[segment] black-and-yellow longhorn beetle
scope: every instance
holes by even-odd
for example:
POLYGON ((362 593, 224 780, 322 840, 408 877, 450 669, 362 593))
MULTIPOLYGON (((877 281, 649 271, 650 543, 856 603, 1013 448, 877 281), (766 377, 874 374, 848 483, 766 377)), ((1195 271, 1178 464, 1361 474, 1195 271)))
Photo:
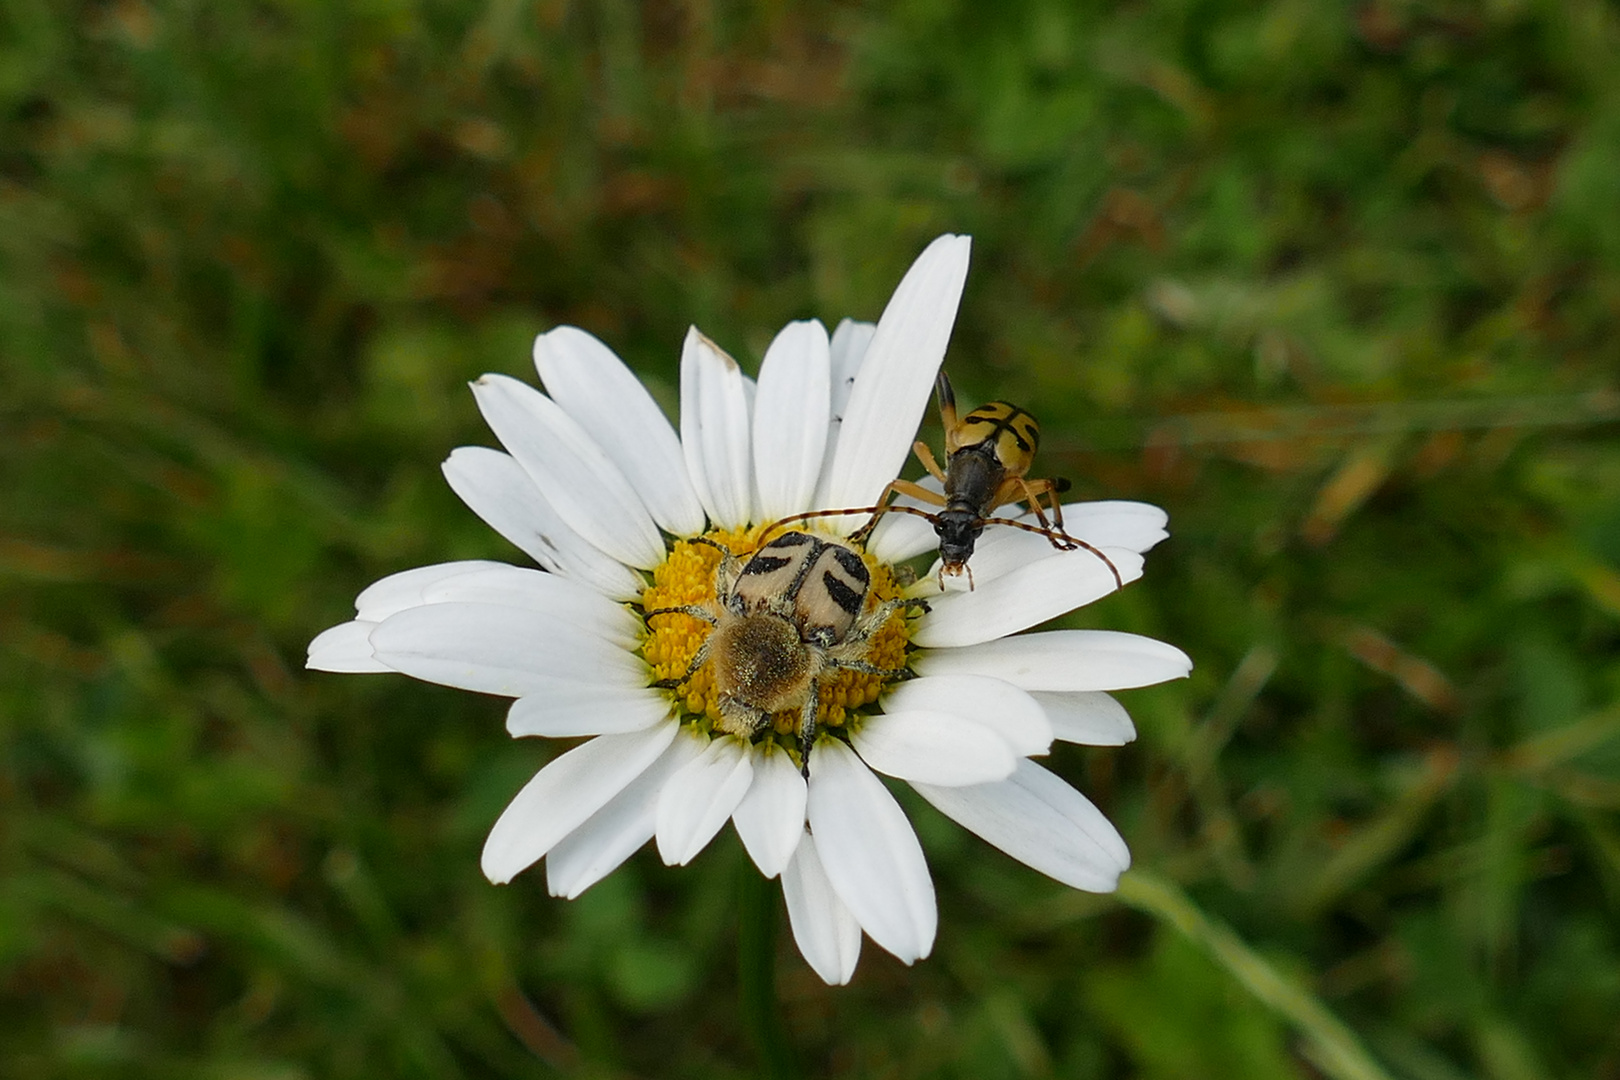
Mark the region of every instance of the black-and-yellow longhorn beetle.
POLYGON ((1059 550, 1087 549, 1109 566, 1120 589, 1124 584, 1116 566, 1097 547, 1065 533, 1058 495, 1069 488, 1067 480, 1028 477, 1039 441, 1039 424, 1024 408, 1004 401, 992 401, 958 417, 953 387, 942 370, 936 380, 936 393, 945 436, 946 465, 942 471, 927 443, 918 440, 913 451, 928 472, 943 483, 942 495, 902 478, 889 483, 875 506, 808 512, 775 522, 771 528, 815 517, 870 513, 873 518, 853 536, 864 540, 884 513, 901 512, 929 519, 940 539, 941 576, 967 573, 971 590, 972 576, 966 565, 986 524, 1001 524, 1046 536, 1059 550), (991 516, 998 506, 1021 501, 1029 504, 1040 525, 1032 525, 1009 518, 991 516), (943 509, 936 512, 889 502, 897 493, 943 509), (1042 495, 1048 500, 1052 521, 1048 521, 1042 495))

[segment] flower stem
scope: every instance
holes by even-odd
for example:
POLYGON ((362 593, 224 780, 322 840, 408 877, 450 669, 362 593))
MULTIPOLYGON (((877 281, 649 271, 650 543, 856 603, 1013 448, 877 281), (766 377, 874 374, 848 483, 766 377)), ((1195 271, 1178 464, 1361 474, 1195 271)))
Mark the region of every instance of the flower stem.
POLYGON ((759 875, 752 863, 745 860, 740 871, 738 905, 739 993, 739 1015, 758 1056, 761 1076, 773 1080, 796 1080, 803 1074, 783 1025, 775 985, 775 944, 778 916, 771 882, 759 875))
POLYGON ((1131 871, 1119 881, 1117 896, 1124 903, 1154 917, 1176 929, 1204 951, 1261 1002, 1295 1026, 1303 1037, 1306 1055, 1317 1068, 1335 1080, 1390 1080, 1389 1074, 1371 1057, 1354 1032, 1313 995, 1278 971, 1228 927, 1207 915, 1174 883, 1149 872, 1131 871))

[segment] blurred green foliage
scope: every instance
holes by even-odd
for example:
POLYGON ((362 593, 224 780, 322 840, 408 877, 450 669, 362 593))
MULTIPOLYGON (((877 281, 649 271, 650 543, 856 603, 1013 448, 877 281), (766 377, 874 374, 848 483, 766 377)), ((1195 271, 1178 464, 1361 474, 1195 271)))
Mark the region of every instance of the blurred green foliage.
MULTIPOLYGON (((496 889, 476 869, 481 837, 513 790, 558 747, 505 738, 501 703, 398 679, 304 674, 302 647, 377 576, 435 560, 516 556, 458 504, 436 469, 453 445, 491 442, 462 383, 486 369, 526 375, 532 334, 572 322, 611 342, 673 406, 678 341, 691 321, 747 359, 789 318, 875 317, 903 267, 939 231, 974 233, 974 263, 949 362, 964 398, 1013 397, 1043 418, 1046 466, 1092 496, 1144 498, 1169 508, 1173 532, 1139 585, 1071 620, 1150 633, 1184 646, 1199 666, 1188 683, 1125 695, 1142 737, 1120 750, 1060 749, 1053 761, 1119 821, 1141 867, 1174 882, 1272 972, 1340 1016, 1392 1076, 1421 1080, 1620 1077, 1620 396, 1620 12, 1600 0, 1078 3, 911 0, 893 5, 260 0, 236 4, 7 0, 0 15, 0 1070, 6 1077, 747 1076, 756 1066, 735 1006, 737 843, 728 837, 684 871, 644 854, 572 904, 547 898, 536 873, 496 889)), ((934 957, 908 971, 869 945, 852 988, 825 989, 778 935, 780 1014, 808 1074, 897 1077, 1317 1076, 1303 1031, 1211 950, 1142 911, 1063 889, 913 806, 939 885, 943 924, 934 957)))

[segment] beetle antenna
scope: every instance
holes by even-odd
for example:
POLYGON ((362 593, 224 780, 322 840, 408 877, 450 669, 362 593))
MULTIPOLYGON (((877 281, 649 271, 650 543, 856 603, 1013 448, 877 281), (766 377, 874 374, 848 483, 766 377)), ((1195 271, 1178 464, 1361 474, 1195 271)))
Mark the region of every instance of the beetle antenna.
MULTIPOLYGON (((874 521, 884 508, 875 505, 863 507, 810 511, 782 518, 766 526, 759 538, 761 546, 777 530, 795 522, 805 521, 813 518, 851 516, 865 514, 874 515, 874 521)), ((871 528, 869 523, 865 528, 871 528)))
POLYGON ((1095 546, 1084 540, 1072 536, 1064 532, 1055 533, 1049 528, 1043 528, 1013 519, 995 517, 984 519, 985 524, 1001 524, 1044 536, 1056 546, 1063 550, 1086 549, 1108 566, 1116 582, 1116 591, 1124 589, 1124 583, 1117 567, 1107 555, 1095 546), (1059 543, 1061 539, 1067 546, 1059 543))

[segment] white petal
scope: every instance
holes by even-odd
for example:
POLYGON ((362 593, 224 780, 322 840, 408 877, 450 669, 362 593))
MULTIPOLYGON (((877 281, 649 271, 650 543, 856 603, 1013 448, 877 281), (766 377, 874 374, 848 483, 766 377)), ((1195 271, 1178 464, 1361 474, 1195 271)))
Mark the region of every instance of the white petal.
POLYGON ((1008 780, 976 787, 948 787, 914 784, 915 789, 941 812, 1016 859, 1065 884, 1096 893, 1114 890, 1119 874, 1129 867, 1131 857, 1123 839, 1096 807, 1056 775, 1026 759, 1019 762, 1017 772, 1008 780))
POLYGON ((876 771, 902 779, 951 786, 980 784, 1006 778, 1012 773, 1017 758, 1006 741, 986 726, 948 712, 932 711, 891 712, 869 717, 852 733, 852 744, 866 764, 876 771))
MULTIPOLYGON (((920 647, 937 648, 972 645, 1013 634, 1056 617, 1117 590, 1113 569, 1094 553, 1084 550, 1057 552, 994 578, 977 577, 974 591, 948 593, 930 601, 930 610, 917 621, 912 641, 920 647)), ((1142 575, 1142 556, 1125 548, 1102 549, 1127 585, 1142 575)))
POLYGON ((767 741, 752 748, 753 781, 747 793, 733 813, 733 824, 745 848, 762 874, 768 878, 778 876, 789 863, 804 831, 807 794, 806 783, 788 754, 773 742, 767 741))
POLYGON ((828 430, 821 472, 822 477, 829 472, 842 426, 844 413, 860 367, 876 328, 875 324, 844 318, 835 329, 830 342, 830 409, 828 430))
POLYGON ((1054 737, 1053 728, 1042 708, 1029 693, 999 679, 973 675, 945 675, 913 679, 895 684, 883 697, 884 712, 927 711, 946 712, 975 721, 997 732, 1019 756, 1046 754, 1054 737))
POLYGON ((760 504, 755 516, 767 523, 809 509, 821 468, 828 423, 829 395, 829 344, 825 329, 817 319, 790 323, 774 338, 762 362, 753 422, 753 452, 760 504))
POLYGON ((483 603, 539 611, 574 625, 579 631, 601 637, 627 650, 637 648, 646 634, 641 619, 623 605, 612 602, 590 587, 553 573, 496 564, 491 564, 439 580, 421 589, 424 603, 483 603))
POLYGON ((375 659, 368 638, 377 623, 361 620, 355 620, 329 628, 315 637, 308 646, 306 669, 346 673, 374 673, 389 672, 393 669, 375 659))
POLYGON ((498 374, 486 374, 472 384, 476 402, 488 425, 562 518, 585 540, 626 565, 647 569, 660 565, 667 552, 655 523, 625 477, 581 425, 552 400, 521 381, 498 374))
POLYGON ((1065 691, 1122 689, 1149 685, 1187 676, 1192 662, 1180 649, 1156 640, 1124 632, 1097 630, 1057 630, 1017 636, 965 647, 921 651, 912 659, 912 668, 921 675, 980 674, 1002 679, 1027 690, 1065 691))
POLYGON ((485 447, 464 447, 454 450, 441 467, 448 482, 461 500, 492 528, 547 569, 583 582, 615 600, 637 600, 646 584, 634 571, 589 543, 565 523, 522 467, 510 455, 485 447))
POLYGON ((836 893, 875 942, 908 965, 930 953, 937 925, 934 889, 920 845, 903 812, 881 782, 841 740, 826 737, 818 742, 812 757, 807 810, 811 831, 817 840, 817 852, 836 893))
POLYGON ((818 504, 833 507, 869 505, 876 500, 886 483, 899 474, 927 404, 948 342, 967 273, 970 238, 945 234, 931 243, 907 271, 881 316, 852 391, 832 466, 818 504))
POLYGON ((719 831, 745 796, 752 781, 752 761, 744 741, 728 736, 713 739, 703 753, 680 770, 665 784, 658 801, 656 820, 656 837, 659 854, 667 865, 685 865, 699 853, 719 831))
POLYGON ((809 832, 802 832, 791 860, 782 874, 783 892, 795 941, 810 967, 829 985, 846 985, 852 977, 858 962, 861 944, 860 924, 838 896, 828 879, 809 832))
POLYGON ((1031 695, 1046 713, 1056 739, 1079 744, 1102 746, 1124 745, 1136 739, 1136 730, 1125 708, 1104 692, 1036 692, 1031 695))
POLYGON ((379 622, 400 611, 426 604, 425 590, 447 579, 471 572, 504 567, 508 564, 483 560, 465 560, 419 567, 386 576, 364 589, 356 599, 357 618, 365 621, 379 622))
MULTIPOLYGON (((874 529, 867 546, 868 550, 881 561, 893 563, 907 560, 939 546, 939 537, 931 520, 911 514, 890 512, 884 515, 874 529)), ((891 504, 937 512, 942 506, 928 504, 909 495, 900 495, 891 500, 891 504)), ((919 485, 928 490, 941 493, 944 485, 930 474, 918 481, 919 485)))
POLYGON ((624 686, 534 675, 529 680, 538 687, 514 702, 508 712, 506 726, 511 736, 569 737, 638 731, 654 726, 669 716, 673 707, 668 693, 643 686, 624 686))
POLYGON ((830 422, 835 424, 841 421, 857 377, 877 327, 874 323, 854 320, 846 317, 839 322, 832 335, 830 343, 830 422))
POLYGON ((657 799, 667 779, 702 751, 708 740, 682 728, 661 756, 618 794, 580 826, 556 843, 546 855, 547 888, 551 895, 573 899, 624 862, 654 835, 657 799))
POLYGON ((537 337, 534 346, 534 362, 549 395, 590 433, 606 455, 617 465, 654 519, 665 531, 681 537, 703 532, 704 514, 686 471, 678 437, 667 418, 640 381, 610 348, 588 332, 572 326, 561 326, 537 337))
MULTIPOLYGON (((1064 531, 1076 538, 1085 540, 1095 546, 1126 547, 1141 554, 1167 538, 1168 515, 1159 507, 1144 503, 1124 500, 1103 500, 1062 504, 1064 531)), ((1024 513, 1018 520, 1039 526, 1034 513, 1024 513)), ((998 530, 998 534, 1015 532, 1015 530, 998 530)))
POLYGON ((371 632, 370 640, 376 659, 396 670, 426 681, 513 698, 543 691, 555 679, 594 680, 621 687, 647 686, 650 671, 640 658, 599 638, 580 634, 565 622, 543 613, 494 605, 445 603, 409 609, 386 619, 371 632))
POLYGON ((713 522, 725 528, 740 528, 751 518, 753 478, 750 414, 744 377, 734 360, 693 326, 684 341, 681 368, 681 441, 686 464, 695 490, 713 522))
POLYGON ((519 792, 494 825, 482 851, 481 867, 489 881, 502 885, 547 853, 555 844, 590 818, 648 768, 669 746, 679 725, 674 720, 645 732, 599 736, 567 752, 549 763, 519 792))

